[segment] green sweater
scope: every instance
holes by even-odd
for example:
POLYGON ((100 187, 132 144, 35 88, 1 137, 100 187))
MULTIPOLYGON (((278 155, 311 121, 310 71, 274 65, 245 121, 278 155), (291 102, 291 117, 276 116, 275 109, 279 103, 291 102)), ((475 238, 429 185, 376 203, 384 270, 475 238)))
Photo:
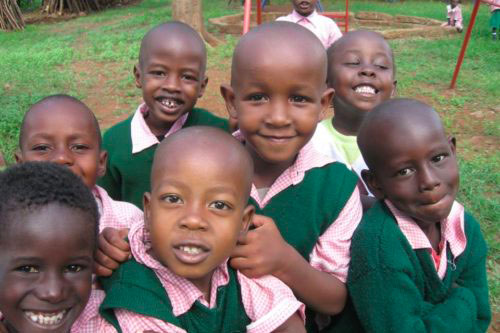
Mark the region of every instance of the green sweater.
MULTIPOLYGON (((488 300, 488 290, 485 264, 487 249, 479 225, 471 215, 465 213, 465 231, 467 242, 465 251, 455 259, 449 249, 447 253, 448 262, 446 275, 442 281, 438 276, 432 259, 427 249, 413 249, 399 228, 393 215, 384 203, 379 202, 367 212, 353 237, 351 248, 351 261, 348 279, 348 289, 361 324, 367 332, 440 332, 486 332, 491 316, 488 300)), ((350 326, 345 326, 345 332, 351 332, 358 323, 352 322, 350 326)))
POLYGON ((114 314, 114 309, 119 308, 165 321, 185 330, 190 333, 201 333, 210 332, 231 333, 246 332, 246 327, 251 321, 246 314, 241 298, 241 292, 237 277, 236 271, 228 267, 230 282, 226 285, 218 288, 216 307, 209 309, 197 300, 187 312, 177 317, 173 313, 172 304, 163 286, 153 270, 131 259, 119 267, 110 278, 101 279, 102 286, 107 293, 99 309, 100 314, 121 333, 122 331, 114 314))
MULTIPOLYGON (((344 164, 335 162, 318 168, 314 168, 306 172, 302 181, 296 185, 290 186, 273 197, 269 203, 261 210, 254 199, 250 198, 250 203, 256 207, 256 213, 273 218, 284 240, 291 245, 307 260, 320 237, 336 219, 348 201, 356 187, 358 180, 357 176, 347 168, 344 164)), ((315 314, 311 309, 307 309, 306 318, 306 327, 308 332, 318 332, 314 320, 315 314)))
MULTIPOLYGON (((154 155, 157 145, 152 146, 136 154, 132 154, 131 125, 132 116, 110 128, 105 134, 103 138, 103 149, 108 152, 107 168, 106 173, 97 183, 103 187, 114 200, 124 201, 132 203, 142 209, 143 205, 142 201, 144 193, 150 191, 150 173, 153 161, 154 155)), ((213 126, 229 132, 228 120, 217 117, 206 110, 195 108, 189 114, 183 128, 198 125, 213 126)))

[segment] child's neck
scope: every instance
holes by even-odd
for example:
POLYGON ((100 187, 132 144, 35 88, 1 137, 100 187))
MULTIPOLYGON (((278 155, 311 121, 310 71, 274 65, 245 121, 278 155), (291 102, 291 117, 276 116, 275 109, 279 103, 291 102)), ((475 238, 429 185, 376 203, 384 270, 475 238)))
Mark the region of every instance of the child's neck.
POLYGON ((358 111, 354 113, 348 113, 344 114, 340 113, 332 118, 332 124, 335 129, 340 133, 347 136, 357 136, 360 127, 364 118, 364 114, 360 116, 358 111))
POLYGON ((418 221, 415 221, 416 223, 424 233, 428 239, 432 247, 435 251, 439 251, 439 244, 441 240, 441 225, 439 222, 435 223, 430 223, 418 221))
POLYGON ((277 178, 289 167, 295 162, 297 155, 292 159, 288 161, 279 163, 271 163, 264 160, 248 145, 244 145, 247 149, 252 157, 254 164, 254 172, 253 183, 256 188, 270 188, 277 178))
POLYGON ((173 123, 165 123, 159 124, 154 121, 150 116, 145 116, 144 118, 147 125, 151 131, 154 136, 158 137, 162 137, 166 135, 173 125, 173 123))
POLYGON ((204 298, 207 302, 208 303, 210 303, 211 291, 211 284, 213 273, 213 271, 209 276, 209 278, 204 278, 195 280, 189 279, 191 283, 197 287, 202 293, 204 298))

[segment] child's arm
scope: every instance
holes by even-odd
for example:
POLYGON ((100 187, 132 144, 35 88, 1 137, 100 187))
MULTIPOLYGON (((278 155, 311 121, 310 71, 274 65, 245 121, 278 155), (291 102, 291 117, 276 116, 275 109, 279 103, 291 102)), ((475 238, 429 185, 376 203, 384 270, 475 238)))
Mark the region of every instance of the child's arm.
POLYGON ((128 234, 129 229, 124 229, 106 228, 99 234, 98 247, 95 256, 95 274, 98 276, 110 276, 119 266, 123 262, 127 260, 130 256, 130 247, 127 241, 125 240, 128 234))
MULTIPOLYGON (((485 266, 486 248, 478 227, 474 234, 467 234, 467 240, 470 253, 467 257, 462 256, 457 259, 457 263, 462 260, 466 261, 463 271, 456 283, 448 291, 444 299, 435 299, 431 302, 424 300, 422 293, 416 282, 415 272, 410 268, 410 264, 404 264, 397 268, 393 263, 393 259, 383 259, 388 256, 369 248, 365 251, 353 242, 352 251, 352 270, 359 263, 366 260, 367 256, 377 256, 381 259, 373 262, 370 269, 357 272, 348 282, 348 288, 358 315, 365 329, 371 332, 386 332, 391 331, 404 333, 408 332, 482 332, 486 331, 490 318, 485 266)), ((386 240, 391 252, 406 254, 400 245, 392 246, 390 241, 386 240)), ((426 297, 432 299, 432 294, 426 297)))
POLYGON ((275 330, 271 332, 278 333, 304 333, 306 332, 303 321, 297 313, 293 314, 288 320, 275 330))
POLYGON ((480 1, 491 5, 493 5, 500 6, 500 0, 482 0, 480 1))

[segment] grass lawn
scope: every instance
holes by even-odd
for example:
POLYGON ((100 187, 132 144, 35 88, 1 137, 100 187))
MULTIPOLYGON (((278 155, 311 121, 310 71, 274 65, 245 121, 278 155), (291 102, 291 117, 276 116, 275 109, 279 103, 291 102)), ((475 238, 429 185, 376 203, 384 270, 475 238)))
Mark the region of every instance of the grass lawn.
MULTIPOLYGON (((68 93, 81 98, 94 109, 104 128, 134 111, 141 98, 140 90, 136 89, 133 82, 132 69, 137 57, 140 39, 150 27, 171 18, 170 7, 165 0, 145 0, 137 5, 113 9, 68 21, 51 24, 28 25, 23 32, 0 32, 0 118, 0 150, 9 162, 13 161, 21 117, 31 104, 47 94, 68 93)), ((414 39, 389 41, 395 53, 397 67, 398 95, 419 98, 431 104, 439 111, 450 134, 457 137, 461 175, 461 188, 458 198, 480 221, 489 246, 488 266, 491 299, 495 313, 500 312, 500 185, 500 152, 499 148, 500 126, 500 91, 498 81, 500 74, 500 42, 491 41, 488 25, 489 12, 486 6, 481 6, 456 89, 451 92, 448 87, 464 34, 458 34, 438 40, 414 39)), ((229 37, 226 44, 209 50, 209 88, 199 104, 224 115, 224 107, 218 93, 218 85, 229 80, 230 59, 236 38, 229 37)), ((353 1, 350 6, 351 11, 371 10, 395 14, 419 16, 445 20, 445 6, 443 2, 424 2, 410 1, 390 3, 353 1)), ((235 13, 242 9, 229 9, 225 0, 204 0, 204 19, 235 13)), ((330 10, 343 10, 342 1, 324 1, 330 10)), ((472 6, 466 3, 463 7, 465 23, 469 20, 472 6)), ((287 0, 272 0, 273 4, 289 3, 287 0)))

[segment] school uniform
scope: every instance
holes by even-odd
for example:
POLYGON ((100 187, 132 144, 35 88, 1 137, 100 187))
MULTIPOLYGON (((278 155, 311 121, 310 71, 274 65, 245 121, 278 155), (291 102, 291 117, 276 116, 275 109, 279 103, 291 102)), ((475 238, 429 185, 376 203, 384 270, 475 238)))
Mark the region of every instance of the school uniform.
POLYGON ((336 23, 331 19, 325 16, 318 14, 316 10, 308 16, 303 16, 294 10, 293 10, 291 14, 284 16, 279 17, 275 20, 280 21, 285 21, 299 24, 303 26, 315 34, 319 39, 326 49, 342 36, 342 34, 336 23))
POLYGON ((463 29, 463 20, 461 8, 458 4, 453 8, 452 9, 451 5, 447 5, 447 19, 449 19, 451 25, 457 27, 455 28, 463 29))
MULTIPOLYGON (((109 194, 113 199, 129 202, 142 209, 143 194, 150 191, 150 173, 156 148, 160 141, 151 131, 146 123, 144 116, 148 111, 146 104, 141 104, 132 116, 110 128, 103 137, 103 149, 108 152, 108 157, 106 174, 98 182, 109 194)), ((165 136, 166 137, 176 132, 182 128, 198 125, 213 126, 229 132, 228 120, 218 117, 203 109, 196 108, 177 119, 165 136)))
POLYGON ((267 276, 257 279, 250 279, 228 266, 227 260, 215 269, 211 280, 210 303, 206 300, 202 292, 188 280, 176 275, 150 255, 150 241, 142 222, 133 226, 129 234, 131 249, 134 259, 125 263, 108 279, 103 279, 103 286, 106 292, 106 297, 101 306, 101 314, 107 319, 121 332, 134 332, 148 330, 179 333, 212 332, 271 332, 284 323, 287 319, 298 311, 303 316, 304 305, 296 300, 291 290, 277 278, 267 276))
POLYGON ((488 4, 490 9, 491 14, 490 23, 490 27, 493 28, 499 29, 500 27, 500 0, 480 0, 488 4))
POLYGON ((360 331, 384 332, 485 332, 491 319, 486 276, 486 244, 476 221, 459 203, 455 202, 449 215, 440 225, 442 242, 438 251, 434 251, 423 231, 408 216, 397 209, 388 201, 379 201, 365 215, 353 237, 351 252, 351 263, 348 280, 348 288, 356 313, 345 327, 364 326, 360 331))
MULTIPOLYGON (((355 174, 346 168, 344 164, 336 162, 332 159, 316 151, 312 143, 308 142, 299 152, 295 162, 280 175, 268 190, 263 191, 252 185, 250 203, 256 207, 256 213, 270 217, 274 220, 284 240, 291 245, 317 270, 333 275, 342 282, 346 281, 350 258, 349 250, 352 235, 361 219, 362 213, 362 208, 357 184, 358 180, 355 174)), ((308 312, 308 331, 312 332, 330 322, 329 318, 308 312)), ((240 142, 245 140, 239 131, 233 134, 240 142)))

